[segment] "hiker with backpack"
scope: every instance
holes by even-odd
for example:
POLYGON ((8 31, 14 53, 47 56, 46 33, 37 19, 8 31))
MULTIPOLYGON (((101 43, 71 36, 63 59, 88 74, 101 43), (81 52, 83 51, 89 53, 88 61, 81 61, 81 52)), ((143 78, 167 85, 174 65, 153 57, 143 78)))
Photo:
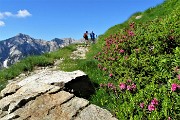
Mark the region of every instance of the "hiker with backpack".
POLYGON ((91 39, 94 44, 95 42, 95 33, 92 31, 90 34, 91 39))
POLYGON ((86 44, 86 47, 89 43, 88 36, 88 31, 86 31, 83 36, 85 40, 86 44))

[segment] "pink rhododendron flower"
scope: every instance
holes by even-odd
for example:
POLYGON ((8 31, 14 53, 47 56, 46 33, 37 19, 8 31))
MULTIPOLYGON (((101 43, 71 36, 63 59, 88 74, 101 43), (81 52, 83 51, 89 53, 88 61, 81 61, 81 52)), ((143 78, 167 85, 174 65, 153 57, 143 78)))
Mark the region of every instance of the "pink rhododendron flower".
POLYGON ((137 53, 141 50, 137 48, 137 49, 134 50, 136 51, 137 53))
POLYGON ((142 102, 141 104, 140 102, 140 107, 143 108, 144 108, 144 102, 142 102))
POLYGON ((135 35, 133 31, 129 30, 128 31, 128 35, 130 36, 134 36, 135 35))
POLYGON ((131 90, 131 86, 129 84, 127 87, 127 90, 131 90))
POLYGON ((101 64, 98 64, 98 68, 102 69, 100 68, 102 68, 101 64))
POLYGON ((103 83, 100 83, 100 87, 103 87, 103 83))
POLYGON ((128 37, 127 36, 123 36, 124 39, 128 37))
POLYGON ((116 91, 116 87, 114 86, 112 86, 111 89, 115 91, 116 91))
POLYGON ((129 79, 128 78, 127 82, 130 83, 133 81, 129 79))
POLYGON ((158 105, 158 101, 155 97, 151 102, 152 105, 158 105))
POLYGON ((118 52, 122 53, 126 52, 122 49, 118 52))
POLYGON ((129 27, 134 28, 134 22, 129 25, 131 26, 129 27))
POLYGON ((180 74, 177 75, 178 80, 180 80, 180 74))
POLYGON ((174 36, 170 36, 169 38, 170 40, 174 40, 174 36))
POLYGON ((179 71, 179 67, 177 65, 174 69, 175 72, 178 72, 179 71))
POLYGON ((132 84, 132 89, 135 90, 136 88, 136 86, 133 82, 132 84))
POLYGON ((108 83, 107 87, 108 85, 108 89, 109 88, 113 87, 113 83, 108 83))
POLYGON ((171 89, 173 92, 177 90, 176 89, 178 88, 178 85, 175 83, 174 82, 171 86, 171 89))
POLYGON ((110 72, 109 77, 113 77, 113 74, 111 73, 110 72))
POLYGON ((150 112, 155 110, 156 109, 154 105, 153 104, 149 104, 151 105, 148 105, 148 109, 150 112))
POLYGON ((128 58, 128 56, 125 56, 124 59, 127 60, 128 58))
POLYGON ((121 90, 125 90, 126 88, 126 84, 125 83, 121 83, 120 82, 119 87, 121 90))
POLYGON ((108 69, 104 67, 103 70, 106 71, 108 69))

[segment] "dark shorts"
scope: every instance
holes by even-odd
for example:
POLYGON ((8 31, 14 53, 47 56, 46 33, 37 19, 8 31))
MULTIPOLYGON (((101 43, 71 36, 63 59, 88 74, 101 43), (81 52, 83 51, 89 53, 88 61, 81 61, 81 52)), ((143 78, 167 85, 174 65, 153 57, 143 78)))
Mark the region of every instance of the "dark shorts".
POLYGON ((88 40, 88 38, 86 37, 83 39, 88 40))

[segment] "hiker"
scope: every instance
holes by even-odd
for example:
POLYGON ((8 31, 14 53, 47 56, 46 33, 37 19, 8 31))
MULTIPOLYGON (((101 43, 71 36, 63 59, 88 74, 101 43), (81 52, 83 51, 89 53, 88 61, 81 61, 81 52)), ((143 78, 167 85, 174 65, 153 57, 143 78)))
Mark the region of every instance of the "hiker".
POLYGON ((90 34, 91 39, 94 44, 95 42, 95 33, 92 31, 90 34))
POLYGON ((88 38, 88 31, 86 31, 83 36, 85 40, 86 43, 86 47, 89 43, 88 38))

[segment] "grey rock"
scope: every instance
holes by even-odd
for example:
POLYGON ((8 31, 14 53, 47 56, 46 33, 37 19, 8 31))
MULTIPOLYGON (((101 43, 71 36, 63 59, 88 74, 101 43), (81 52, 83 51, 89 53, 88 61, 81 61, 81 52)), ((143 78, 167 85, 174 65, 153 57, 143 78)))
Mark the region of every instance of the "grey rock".
POLYGON ((141 19, 142 17, 142 15, 139 15, 138 17, 137 15, 135 19, 141 19))
POLYGON ((108 111, 99 107, 95 105, 92 104, 82 110, 79 114, 74 120, 117 120, 116 118, 112 116, 112 114, 108 111))
MULTIPOLYGON (((50 118, 46 120, 54 120, 50 117, 53 115, 54 118, 56 118, 58 117, 61 109, 57 109, 57 111, 54 110, 55 109, 59 107, 60 107, 60 105, 68 101, 73 97, 74 97, 73 94, 67 93, 69 92, 61 91, 55 94, 45 94, 38 97, 34 100, 31 101, 25 105, 25 106, 18 109, 12 113, 9 114, 3 117, 2 120, 6 120, 11 119, 16 116, 20 116, 18 118, 19 120, 28 119, 26 118, 33 120, 42 120, 48 118, 50 118), (55 111, 51 113, 52 112, 50 111, 55 111)), ((57 119, 53 119, 55 120, 57 119)))
POLYGON ((55 86, 42 83, 36 82, 32 81, 34 82, 31 82, 25 85, 19 89, 13 94, 3 98, 0 101, 0 109, 6 111, 8 111, 8 113, 11 113, 17 109, 23 104, 34 99, 38 96, 40 96, 42 94, 47 92, 48 91, 49 91, 55 87, 58 91, 58 87, 60 90, 60 87, 55 86))
POLYGON ((0 98, 2 98, 9 95, 13 94, 21 87, 15 83, 17 82, 12 82, 10 83, 6 86, 7 87, 3 89, 0 94, 0 98))
POLYGON ((0 120, 25 120, 23 119, 30 120, 75 120, 73 119, 82 120, 86 120, 84 119, 91 120, 116 120, 111 113, 97 106, 90 104, 88 100, 84 99, 94 91, 92 84, 89 80, 88 76, 83 72, 78 70, 73 72, 53 71, 47 70, 49 69, 45 69, 37 73, 27 77, 22 80, 18 80, 10 82, 6 87, 6 88, 1 91, 1 95, 2 99, 0 99, 0 120), (76 97, 80 94, 83 98, 76 97))

